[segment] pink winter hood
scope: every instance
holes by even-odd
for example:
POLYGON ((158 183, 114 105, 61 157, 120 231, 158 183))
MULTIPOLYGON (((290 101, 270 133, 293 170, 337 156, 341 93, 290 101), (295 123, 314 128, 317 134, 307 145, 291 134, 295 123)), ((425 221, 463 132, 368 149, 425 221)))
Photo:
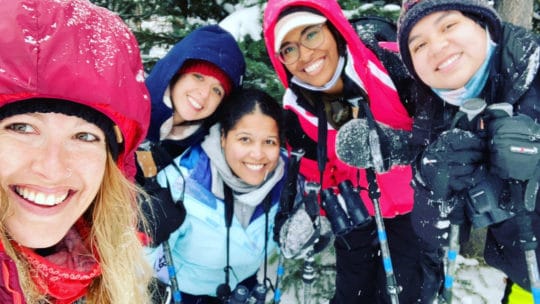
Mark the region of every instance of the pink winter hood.
POLYGON ((13 102, 31 98, 46 98, 61 99, 76 102, 98 110, 110 118, 119 128, 122 134, 124 150, 119 153, 118 165, 128 176, 134 174, 133 152, 144 137, 148 129, 150 109, 149 97, 144 82, 144 75, 138 45, 135 38, 129 29, 119 17, 109 11, 82 0, 0 0, 0 83, 0 107, 13 102))
POLYGON ((303 0, 269 0, 264 12, 263 23, 263 30, 266 48, 274 68, 285 89, 289 86, 289 78, 283 65, 279 60, 273 49, 275 40, 274 29, 281 13, 291 7, 307 7, 320 12, 334 26, 344 39, 354 59, 354 66, 357 74, 364 84, 366 92, 370 98, 371 108, 375 117, 379 121, 395 128, 410 130, 412 126, 412 120, 400 102, 396 89, 385 68, 372 51, 363 44, 358 35, 344 14, 337 1, 303 0))
POLYGON ((298 0, 294 1, 288 0, 269 0, 264 12, 263 23, 263 28, 265 43, 270 59, 278 76, 285 87, 288 87, 288 79, 283 65, 279 60, 273 49, 275 41, 274 29, 281 13, 288 8, 293 7, 308 7, 320 12, 327 18, 345 38, 350 45, 350 39, 356 40, 357 44, 362 44, 351 25, 348 23, 347 18, 343 15, 341 7, 334 1, 304 0, 298 0))

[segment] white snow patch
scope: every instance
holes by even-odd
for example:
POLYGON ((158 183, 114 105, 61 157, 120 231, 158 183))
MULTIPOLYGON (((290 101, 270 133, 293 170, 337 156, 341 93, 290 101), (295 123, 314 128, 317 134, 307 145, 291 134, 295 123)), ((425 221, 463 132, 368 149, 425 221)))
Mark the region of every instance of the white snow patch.
POLYGON ((262 39, 261 8, 258 6, 251 6, 253 7, 244 8, 236 11, 232 13, 227 17, 220 22, 219 25, 228 31, 234 36, 237 41, 242 41, 245 36, 248 36, 255 41, 258 41, 262 39))

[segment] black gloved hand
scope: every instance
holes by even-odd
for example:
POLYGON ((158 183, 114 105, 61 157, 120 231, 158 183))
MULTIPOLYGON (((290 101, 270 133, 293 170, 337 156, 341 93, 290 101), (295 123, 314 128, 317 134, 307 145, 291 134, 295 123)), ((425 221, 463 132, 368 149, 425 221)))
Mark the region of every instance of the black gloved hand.
POLYGON ((291 170, 289 166, 289 171, 287 176, 287 180, 281 194, 279 208, 277 212, 274 220, 273 237, 274 241, 280 245, 280 233, 282 227, 286 222, 294 213, 299 207, 302 203, 303 196, 302 194, 304 190, 302 186, 304 182, 304 178, 297 175, 297 171, 294 173, 290 173, 291 170))
POLYGON ((484 141, 473 133, 459 129, 451 129, 440 134, 439 138, 427 147, 420 160, 419 168, 422 177, 422 181, 427 188, 432 191, 432 197, 436 199, 447 199, 455 193, 471 187, 480 181, 485 177, 485 167, 481 165, 483 161, 485 145, 484 141))
POLYGON ((466 220, 467 219, 466 212, 466 205, 465 207, 466 202, 464 196, 459 195, 454 197, 455 199, 454 198, 452 209, 448 215, 448 219, 450 220, 451 224, 459 225, 463 224, 466 220))
POLYGON ((144 188, 150 197, 149 201, 142 201, 141 208, 149 227, 149 236, 152 240, 151 246, 156 246, 168 239, 171 233, 175 231, 185 221, 186 211, 182 202, 174 202, 171 196, 169 189, 161 187, 154 178, 147 178, 144 184, 144 188))
POLYGON ((279 210, 277 211, 274 221, 273 234, 273 240, 280 245, 280 232, 282 227, 285 223, 291 216, 293 214, 279 210))
POLYGON ((531 179, 536 172, 540 157, 540 125, 535 122, 531 117, 524 115, 517 115, 515 116, 509 116, 492 120, 488 125, 489 138, 491 139, 489 148, 490 152, 490 170, 503 179, 514 179, 524 181, 531 179))

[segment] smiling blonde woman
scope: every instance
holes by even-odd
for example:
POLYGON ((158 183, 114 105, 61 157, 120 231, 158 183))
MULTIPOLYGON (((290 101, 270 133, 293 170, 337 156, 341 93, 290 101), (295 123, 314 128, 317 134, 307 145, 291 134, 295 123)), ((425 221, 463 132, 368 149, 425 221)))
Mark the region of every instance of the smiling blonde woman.
POLYGON ((136 201, 140 193, 132 181, 135 172, 133 152, 146 133, 149 117, 149 97, 142 77, 143 71, 137 42, 125 24, 114 14, 83 0, 41 1, 1 0, 0 5, 0 26, 6 32, 0 39, 0 158, 0 215, 0 303, 71 303, 83 299, 87 303, 150 303, 147 293, 151 273, 142 256, 142 246, 137 235, 138 210, 136 201))

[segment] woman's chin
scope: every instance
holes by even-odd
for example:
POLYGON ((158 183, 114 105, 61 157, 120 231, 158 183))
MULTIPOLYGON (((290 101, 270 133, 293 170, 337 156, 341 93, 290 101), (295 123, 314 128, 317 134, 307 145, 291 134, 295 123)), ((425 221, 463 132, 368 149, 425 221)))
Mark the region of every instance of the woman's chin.
POLYGON ((66 235, 67 231, 55 233, 49 230, 44 232, 43 231, 35 232, 27 231, 20 234, 16 233, 10 233, 12 239, 20 245, 29 248, 36 249, 43 248, 47 248, 55 245, 59 243, 65 235, 66 235))

